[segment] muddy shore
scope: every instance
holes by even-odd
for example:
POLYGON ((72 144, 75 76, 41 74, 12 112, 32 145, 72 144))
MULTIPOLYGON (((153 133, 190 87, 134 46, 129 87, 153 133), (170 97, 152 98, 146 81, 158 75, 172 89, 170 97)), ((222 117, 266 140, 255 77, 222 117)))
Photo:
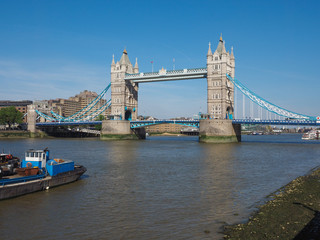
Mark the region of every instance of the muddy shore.
POLYGON ((307 175, 299 177, 269 196, 268 197, 269 201, 265 204, 258 207, 258 211, 253 214, 246 223, 229 226, 226 226, 224 230, 224 239, 234 240, 237 239, 246 240, 255 239, 279 239, 283 240, 290 239, 298 240, 316 239, 320 239, 320 168, 318 168, 313 170, 307 175))

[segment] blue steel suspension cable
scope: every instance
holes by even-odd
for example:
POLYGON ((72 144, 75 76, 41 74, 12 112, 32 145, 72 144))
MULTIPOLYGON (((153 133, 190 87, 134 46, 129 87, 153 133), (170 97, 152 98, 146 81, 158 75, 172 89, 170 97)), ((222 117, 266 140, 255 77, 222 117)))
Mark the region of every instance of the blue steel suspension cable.
POLYGON ((74 120, 82 116, 92 109, 98 102, 106 93, 111 86, 111 82, 95 99, 82 109, 79 111, 75 113, 70 116, 66 117, 64 117, 52 111, 51 112, 57 119, 58 120, 63 121, 74 120), (79 116, 74 117, 75 115, 80 114, 91 105, 93 105, 92 107, 83 114, 79 116))
POLYGON ((82 120, 86 120, 86 121, 94 118, 95 117, 96 117, 102 113, 104 111, 110 107, 111 105, 110 101, 112 100, 108 100, 106 103, 97 110, 94 112, 93 112, 89 115, 81 119, 82 120), (109 105, 106 104, 110 103, 109 104, 109 105), (96 113, 98 114, 95 114, 96 113), (94 116, 91 116, 92 115, 94 116))
POLYGON ((93 112, 92 112, 88 115, 84 117, 79 119, 80 120, 84 120, 89 119, 92 117, 90 116, 94 117, 100 114, 111 105, 110 100, 111 102, 111 99, 109 100, 98 109, 93 112), (109 103, 110 103, 108 107, 107 104, 109 103), (91 115, 95 115, 93 116, 91 115))
POLYGON ((253 92, 245 86, 239 81, 227 74, 226 73, 227 78, 245 95, 260 106, 265 109, 278 115, 279 115, 290 118, 301 119, 312 120, 312 121, 316 120, 316 117, 300 114, 287 110, 272 103, 264 99, 253 92))
POLYGON ((66 120, 74 118, 75 119, 77 119, 85 114, 91 110, 99 101, 106 93, 110 87, 111 86, 111 82, 94 100, 81 110, 78 112, 66 118, 66 120), (79 114, 81 115, 74 117, 75 115, 79 114), (86 111, 85 112, 86 107, 87 108, 90 108, 86 111), (83 114, 82 112, 84 111, 85 111, 83 114), (89 107, 90 106, 92 107, 89 107))
POLYGON ((83 112, 78 116, 74 117, 75 120, 79 119, 81 117, 87 113, 93 108, 96 106, 96 105, 105 94, 111 85, 111 83, 105 90, 103 94, 102 93, 94 100, 83 109, 90 107, 89 108, 89 109, 83 112), (93 105, 92 103, 95 101, 95 102, 93 105), (90 106, 91 105, 93 106, 90 106))
POLYGON ((38 115, 48 120, 54 121, 58 120, 45 114, 41 112, 36 109, 37 110, 35 110, 38 115))

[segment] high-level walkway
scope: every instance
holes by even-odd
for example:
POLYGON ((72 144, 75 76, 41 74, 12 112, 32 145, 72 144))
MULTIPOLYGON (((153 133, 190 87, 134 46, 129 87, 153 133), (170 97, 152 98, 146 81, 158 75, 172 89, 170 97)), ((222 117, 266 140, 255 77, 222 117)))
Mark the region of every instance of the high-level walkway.
POLYGON ((204 68, 182 69, 180 70, 168 70, 162 69, 158 72, 139 73, 133 74, 126 74, 124 79, 126 80, 130 80, 135 83, 151 82, 166 81, 180 80, 197 79, 206 78, 207 76, 207 69, 206 67, 204 68))

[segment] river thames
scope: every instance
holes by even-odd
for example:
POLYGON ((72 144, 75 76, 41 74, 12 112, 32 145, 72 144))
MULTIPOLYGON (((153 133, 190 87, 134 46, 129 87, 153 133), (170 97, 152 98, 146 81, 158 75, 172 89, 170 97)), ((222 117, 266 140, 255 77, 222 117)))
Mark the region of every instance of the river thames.
POLYGON ((26 150, 49 148, 51 156, 55 158, 71 159, 87 168, 85 175, 78 182, 0 202, 0 239, 37 239, 135 239, 139 240, 160 239, 221 239, 224 225, 245 221, 258 205, 263 203, 267 196, 300 175, 306 175, 311 169, 320 165, 320 141, 303 141, 300 134, 284 134, 275 136, 243 136, 243 142, 228 144, 200 144, 197 137, 152 137, 139 141, 101 141, 97 139, 0 139, 0 149, 22 158, 26 150))

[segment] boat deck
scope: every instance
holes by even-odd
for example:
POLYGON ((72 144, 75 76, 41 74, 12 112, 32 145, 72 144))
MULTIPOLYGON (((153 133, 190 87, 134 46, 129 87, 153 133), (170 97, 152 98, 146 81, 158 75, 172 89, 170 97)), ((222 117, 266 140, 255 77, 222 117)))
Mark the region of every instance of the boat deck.
POLYGON ((46 176, 46 174, 41 174, 30 176, 21 176, 17 174, 9 176, 7 176, 0 179, 0 188, 4 187, 9 184, 11 185, 16 184, 20 184, 25 182, 36 181, 36 180, 48 178, 48 179, 52 178, 50 176, 46 176))

